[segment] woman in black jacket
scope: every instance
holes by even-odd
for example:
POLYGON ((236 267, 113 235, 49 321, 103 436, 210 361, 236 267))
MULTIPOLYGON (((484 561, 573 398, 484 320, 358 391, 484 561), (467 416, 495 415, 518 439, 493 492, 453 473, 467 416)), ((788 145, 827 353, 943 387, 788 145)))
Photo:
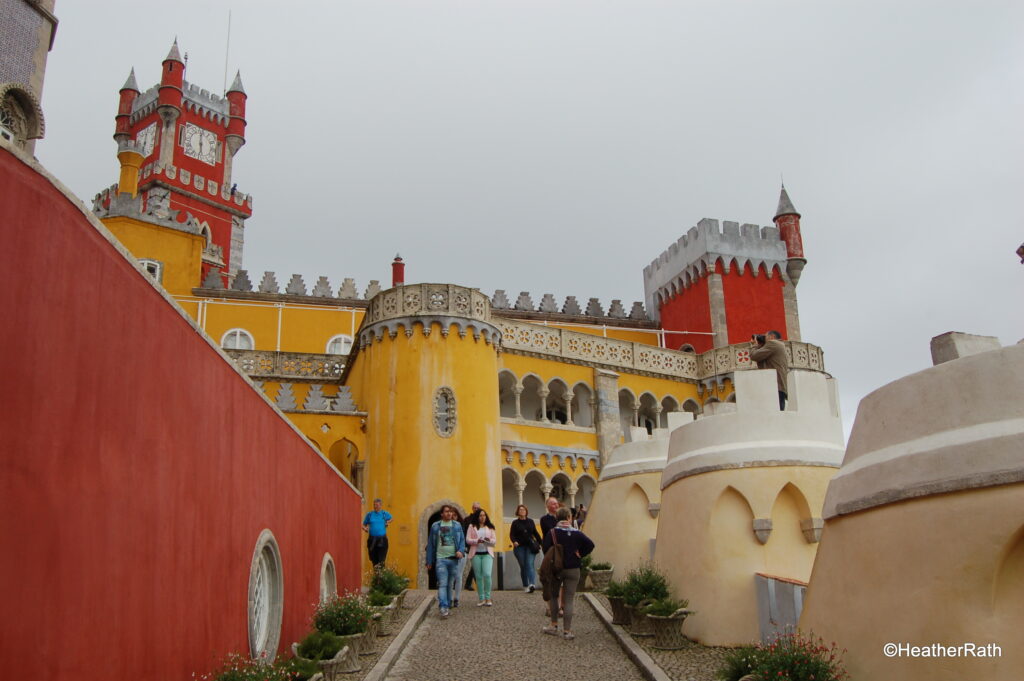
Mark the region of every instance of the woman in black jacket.
POLYGON ((594 544, 583 532, 571 527, 571 511, 565 507, 560 507, 556 513, 557 525, 551 530, 552 540, 563 547, 564 568, 556 578, 550 589, 551 599, 548 603, 551 624, 543 628, 544 633, 559 636, 558 620, 559 616, 558 601, 558 594, 562 592, 563 628, 561 634, 565 639, 570 640, 575 638, 572 628, 574 609, 574 598, 580 577, 581 559, 594 551, 594 544))
POLYGON ((519 564, 522 583, 525 591, 530 593, 534 592, 536 580, 535 569, 535 557, 540 549, 540 538, 534 521, 528 517, 528 508, 521 504, 516 509, 516 519, 511 523, 510 536, 514 549, 514 554, 519 564))

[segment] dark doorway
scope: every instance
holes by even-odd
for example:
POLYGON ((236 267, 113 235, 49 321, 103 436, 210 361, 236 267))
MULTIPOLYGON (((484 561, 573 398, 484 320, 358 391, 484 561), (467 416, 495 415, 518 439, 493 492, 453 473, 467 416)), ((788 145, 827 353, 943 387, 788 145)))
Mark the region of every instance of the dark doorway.
MULTIPOLYGON (((428 575, 428 590, 436 590, 438 586, 437 582, 436 571, 432 569, 427 571, 428 575)), ((433 523, 441 519, 441 511, 439 510, 428 518, 427 525, 428 535, 429 537, 429 529, 432 527, 433 523)))

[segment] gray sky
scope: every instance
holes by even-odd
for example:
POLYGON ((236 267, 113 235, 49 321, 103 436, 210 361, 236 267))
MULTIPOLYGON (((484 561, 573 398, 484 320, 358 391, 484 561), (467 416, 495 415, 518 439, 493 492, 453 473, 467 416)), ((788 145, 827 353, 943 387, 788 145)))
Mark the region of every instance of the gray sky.
POLYGON ((180 0, 176 3, 57 0, 60 23, 42 94, 47 137, 36 145, 38 158, 84 200, 118 180, 113 129, 119 89, 133 65, 143 91, 158 82, 161 62, 175 36, 189 57, 186 80, 213 91, 223 90, 228 10, 232 11, 228 83, 238 68, 249 96, 247 142, 235 159, 235 181, 255 198, 243 264, 257 278, 270 269, 283 281, 300 272, 308 285, 326 274, 336 290, 343 277, 354 277, 361 291, 372 278, 390 284, 390 259, 399 251, 408 263, 407 281, 445 281, 518 295, 589 298, 643 300, 642 268, 703 217, 771 225, 782 175, 801 219, 807 264, 798 288, 803 338, 824 348, 828 370, 839 379, 847 432, 860 399, 875 388, 930 365, 929 338, 952 329, 999 337, 1005 346, 1024 338, 1021 296, 1024 268, 1012 253, 1024 239, 1021 196, 1024 185, 1024 2, 691 2, 514 0, 310 2, 180 0))

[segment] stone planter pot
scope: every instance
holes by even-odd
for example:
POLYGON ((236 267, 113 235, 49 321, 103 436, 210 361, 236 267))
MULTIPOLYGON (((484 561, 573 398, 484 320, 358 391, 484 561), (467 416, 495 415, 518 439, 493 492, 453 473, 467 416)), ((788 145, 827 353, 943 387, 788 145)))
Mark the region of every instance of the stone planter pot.
POLYGON ((376 636, 389 636, 392 632, 393 626, 396 622, 398 613, 397 600, 393 600, 391 604, 387 606, 369 606, 374 613, 377 620, 377 627, 376 636))
POLYGON ((614 568, 607 570, 590 570, 590 579, 594 591, 602 591, 606 589, 612 578, 614 568))
POLYGON ((623 625, 627 625, 631 622, 628 608, 625 604, 624 598, 620 597, 607 597, 612 608, 612 624, 623 625))
MULTIPOLYGON (((397 610, 401 610, 404 606, 404 601, 409 589, 405 589, 396 596, 394 602, 396 605, 397 610)), ((396 611, 395 617, 397 617, 397 613, 396 611)))
MULTIPOLYGON (((360 671, 361 667, 358 658, 358 650, 347 644, 355 637, 362 637, 363 633, 341 637, 345 644, 332 659, 316 662, 322 671, 312 678, 322 677, 322 681, 338 681, 342 678, 342 674, 360 671)), ((292 643, 292 649, 293 655, 302 659, 298 652, 298 643, 292 643)))
POLYGON ((653 648, 665 650, 674 650, 682 648, 687 644, 682 632, 682 625, 687 616, 694 612, 686 609, 681 609, 669 616, 662 616, 647 614, 646 617, 649 621, 654 638, 651 644, 653 648))
POLYGON ((382 619, 381 615, 377 613, 373 613, 361 640, 358 655, 371 655, 375 653, 374 649, 380 623, 382 619))
POLYGON ((641 601, 637 606, 628 606, 630 618, 629 633, 634 636, 653 636, 654 632, 650 622, 641 610, 649 603, 646 601, 641 601))

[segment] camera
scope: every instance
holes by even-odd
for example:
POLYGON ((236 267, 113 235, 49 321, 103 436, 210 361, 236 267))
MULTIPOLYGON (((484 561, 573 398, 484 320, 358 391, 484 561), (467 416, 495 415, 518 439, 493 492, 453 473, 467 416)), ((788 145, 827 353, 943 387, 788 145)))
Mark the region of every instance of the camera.
POLYGON ((766 336, 762 334, 756 334, 752 336, 752 340, 754 340, 757 344, 762 345, 766 342, 766 336))

